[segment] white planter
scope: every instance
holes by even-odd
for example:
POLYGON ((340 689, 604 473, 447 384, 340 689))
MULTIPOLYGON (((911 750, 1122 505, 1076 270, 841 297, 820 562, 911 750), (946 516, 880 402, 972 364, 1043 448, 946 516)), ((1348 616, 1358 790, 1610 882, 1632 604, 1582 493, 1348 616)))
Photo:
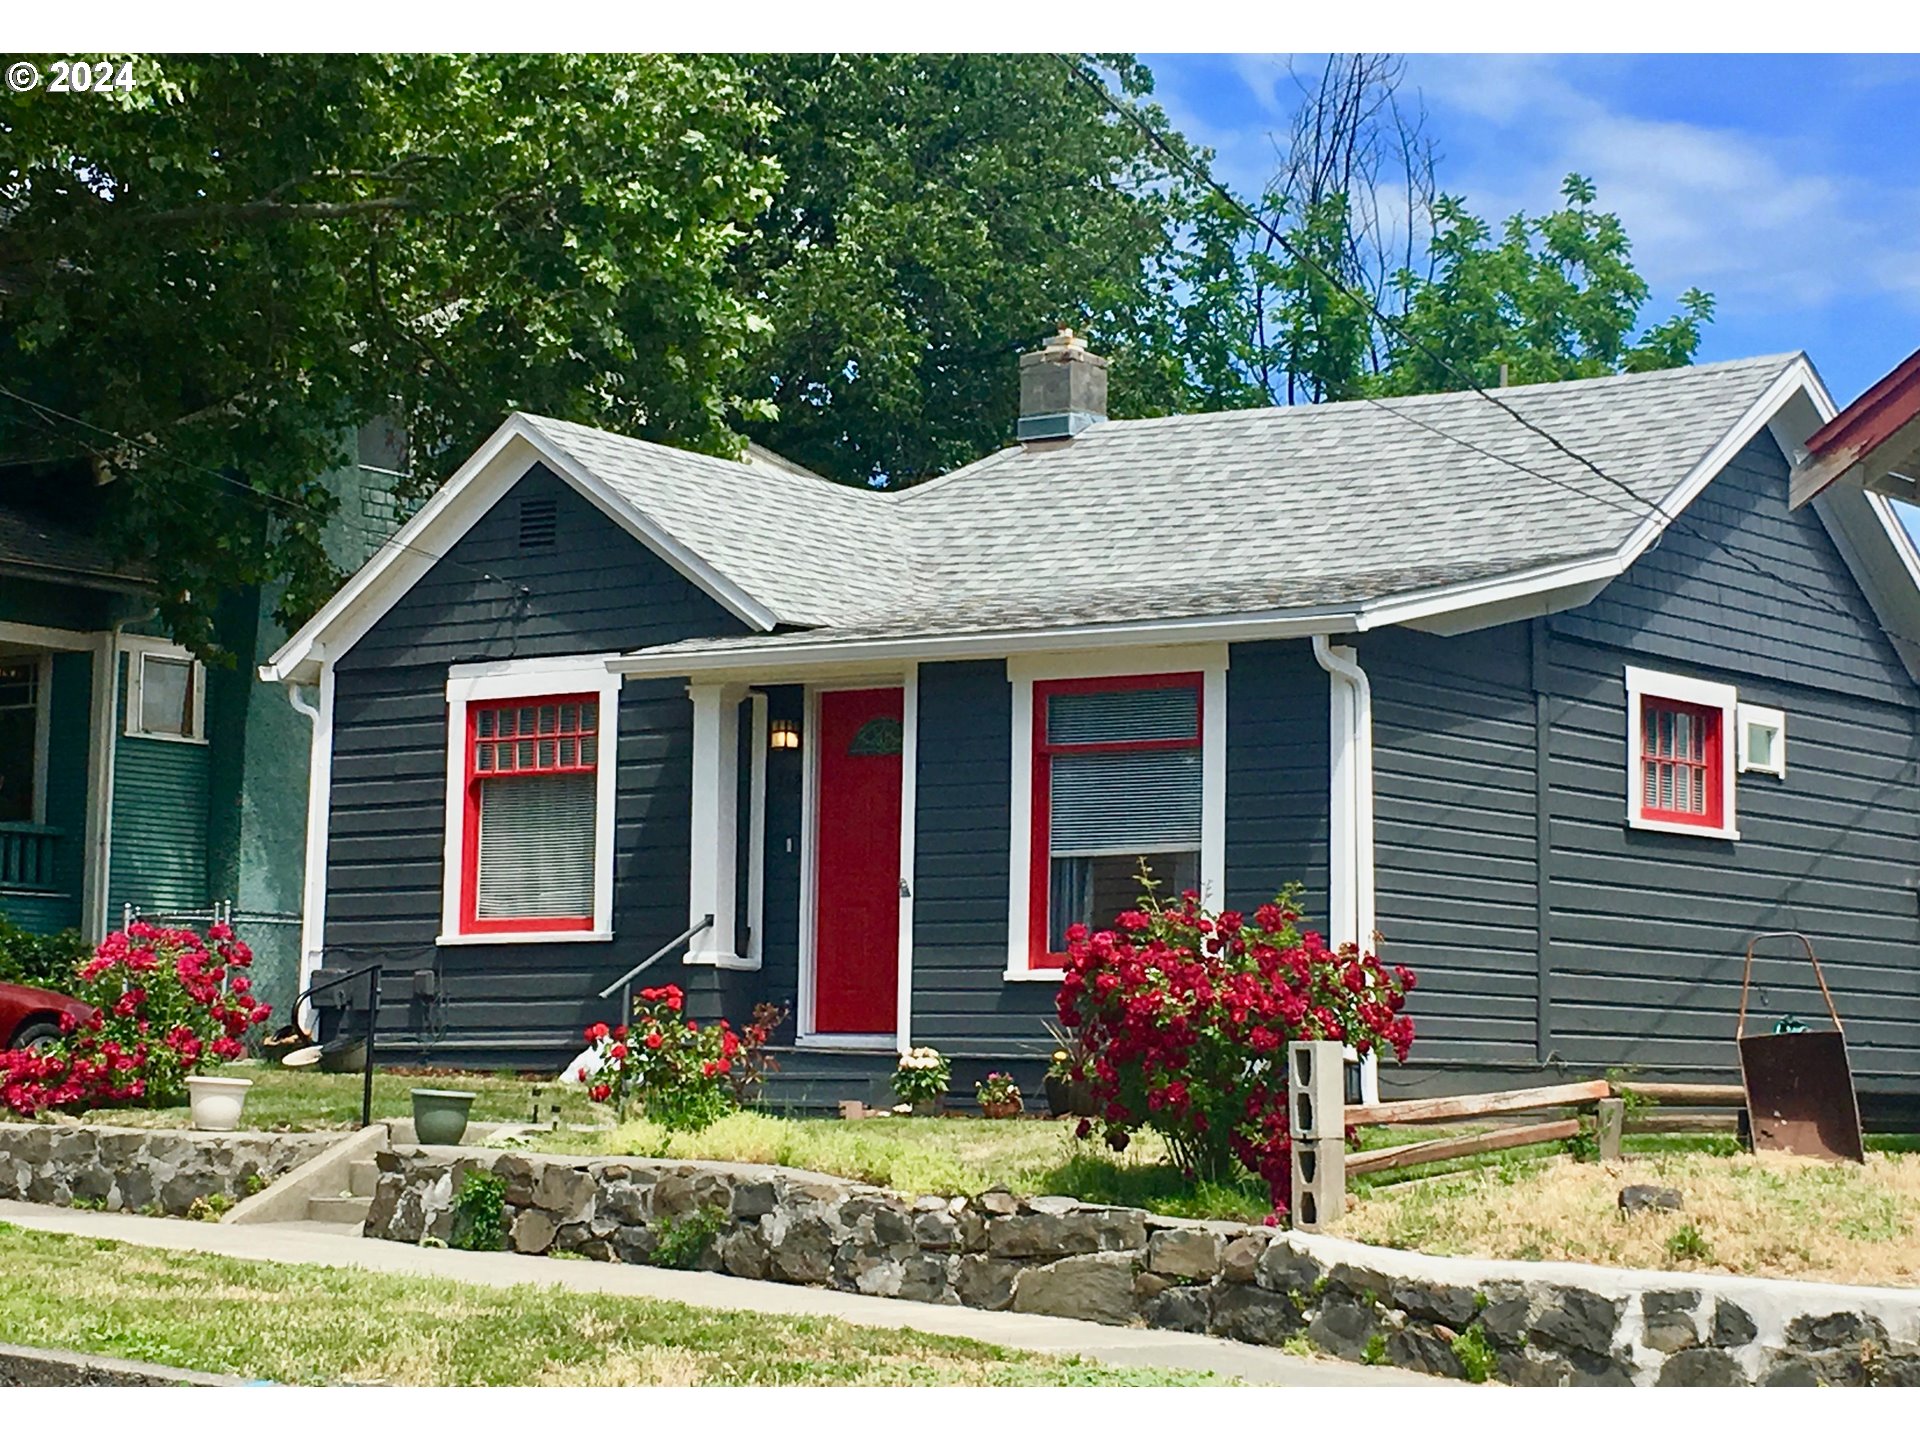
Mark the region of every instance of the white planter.
POLYGON ((237 1128, 247 1094, 254 1082, 247 1079, 206 1076, 190 1076, 186 1081, 189 1092, 191 1122, 193 1129, 207 1131, 231 1131, 237 1128))

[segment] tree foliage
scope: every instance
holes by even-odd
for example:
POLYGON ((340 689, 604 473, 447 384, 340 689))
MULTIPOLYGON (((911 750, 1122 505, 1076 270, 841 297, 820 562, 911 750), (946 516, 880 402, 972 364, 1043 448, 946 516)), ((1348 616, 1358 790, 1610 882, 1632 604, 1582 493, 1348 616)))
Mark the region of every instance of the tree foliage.
POLYGON ((0 384, 33 404, 0 398, 0 454, 15 462, 87 462, 109 489, 118 539, 157 573, 163 614, 179 637, 204 648, 218 591, 284 579, 283 620, 308 614, 337 582, 320 542, 332 500, 317 478, 341 461, 354 427, 372 417, 396 416, 412 438, 416 486, 429 487, 512 408, 529 409, 720 452, 737 445, 739 356, 757 316, 730 280, 729 261, 778 174, 758 143, 770 117, 726 57, 276 55, 139 58, 133 90, 106 96, 9 95, 0 115, 0 384))
MULTIPOLYGON (((1163 413, 1190 398, 1165 314, 1175 277, 1162 271, 1193 203, 1139 128, 1106 110, 1055 55, 780 55, 748 62, 750 92, 779 113, 767 144, 784 177, 739 259, 739 289, 770 321, 750 353, 749 393, 769 400, 778 414, 749 427, 757 439, 820 472, 851 482, 904 484, 962 465, 1008 442, 1017 411, 1016 357, 1062 322, 1086 331, 1113 360, 1111 401, 1116 414, 1163 413)), ((1116 85, 1164 130, 1166 118, 1147 101, 1152 77, 1130 57, 1100 57, 1116 85)))

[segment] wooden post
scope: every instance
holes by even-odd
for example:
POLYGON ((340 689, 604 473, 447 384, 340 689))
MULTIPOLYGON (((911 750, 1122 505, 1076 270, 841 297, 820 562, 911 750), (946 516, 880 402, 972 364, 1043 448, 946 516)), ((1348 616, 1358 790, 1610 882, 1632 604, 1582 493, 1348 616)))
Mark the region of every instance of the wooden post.
POLYGON ((1620 1099, 1608 1099, 1597 1102, 1595 1117, 1598 1159, 1602 1162, 1617 1162, 1621 1157, 1622 1141, 1625 1119, 1625 1101, 1620 1099))

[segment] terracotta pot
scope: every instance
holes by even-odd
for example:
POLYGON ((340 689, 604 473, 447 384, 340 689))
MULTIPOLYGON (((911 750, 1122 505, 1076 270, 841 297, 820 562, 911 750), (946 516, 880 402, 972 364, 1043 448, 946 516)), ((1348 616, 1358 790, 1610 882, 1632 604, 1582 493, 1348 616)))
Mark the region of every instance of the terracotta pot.
POLYGON ((986 1119, 995 1120, 1008 1119, 1022 1114, 1025 1106, 1020 1098, 996 1102, 981 1101, 982 1112, 986 1119))

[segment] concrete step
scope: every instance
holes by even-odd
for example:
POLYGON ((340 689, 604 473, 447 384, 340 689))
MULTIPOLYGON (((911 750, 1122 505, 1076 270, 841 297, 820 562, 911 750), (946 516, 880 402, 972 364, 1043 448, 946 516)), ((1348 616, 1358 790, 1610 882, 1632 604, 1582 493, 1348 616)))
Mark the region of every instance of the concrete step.
POLYGON ((364 1224, 372 1203, 369 1197, 353 1195, 312 1197, 308 1203, 308 1219, 331 1224, 364 1224))
POLYGON ((350 1166, 350 1183, 349 1188, 352 1195, 362 1197, 371 1197, 375 1194, 379 1173, 377 1163, 371 1159, 353 1161, 350 1166))

